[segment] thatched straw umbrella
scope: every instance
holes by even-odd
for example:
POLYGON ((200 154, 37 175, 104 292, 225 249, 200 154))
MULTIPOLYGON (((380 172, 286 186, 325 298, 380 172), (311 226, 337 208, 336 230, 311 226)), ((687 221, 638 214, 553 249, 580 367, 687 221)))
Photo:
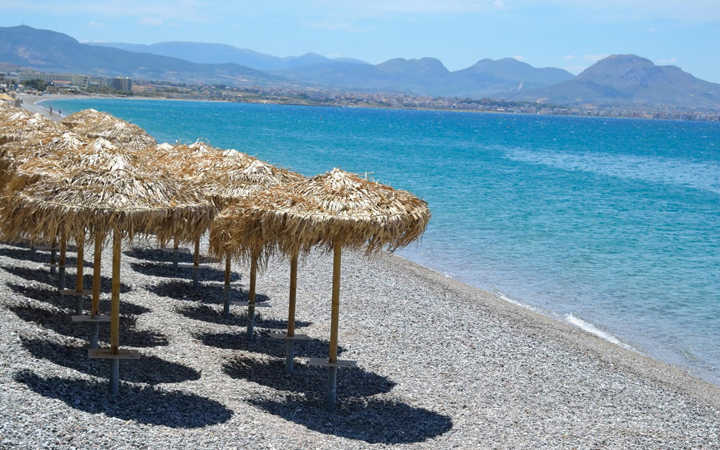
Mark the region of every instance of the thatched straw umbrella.
MULTIPOLYGON (((213 199, 218 208, 222 208, 235 201, 246 198, 254 193, 262 191, 275 186, 281 186, 293 182, 299 182, 305 178, 301 175, 269 164, 253 158, 249 165, 243 168, 238 167, 234 170, 227 166, 217 168, 218 177, 203 189, 205 195, 213 199)), ((246 256, 250 264, 250 282, 248 298, 248 338, 252 340, 253 334, 256 299, 256 280, 258 267, 269 255, 268 251, 264 252, 262 248, 256 248, 246 256)), ((216 251, 214 255, 220 257, 225 256, 225 290, 224 315, 229 317, 229 295, 230 271, 232 252, 216 251)), ((236 155, 226 154, 225 161, 230 160, 230 166, 236 155)))
POLYGON ((61 121, 62 124, 79 134, 92 138, 103 138, 118 145, 127 150, 142 150, 157 144, 155 140, 144 130, 138 126, 125 121, 109 114, 92 109, 88 109, 73 114, 66 117, 61 121))
MULTIPOLYGON (((15 194, 4 197, 1 205, 3 228, 7 234, 24 234, 45 238, 63 233, 74 235, 89 233, 96 237, 96 259, 105 237, 112 233, 113 253, 110 349, 91 351, 90 357, 113 360, 111 384, 113 393, 117 393, 119 376, 119 359, 136 358, 138 354, 119 349, 119 299, 121 242, 123 238, 132 239, 136 233, 153 233, 165 238, 169 231, 163 229, 168 220, 175 220, 189 228, 208 227, 215 210, 198 192, 175 180, 166 173, 157 169, 150 171, 138 164, 133 155, 104 151, 94 151, 90 145, 79 159, 83 164, 78 165, 78 152, 68 152, 51 159, 29 161, 22 169, 27 173, 51 172, 62 166, 66 173, 56 177, 28 176, 18 175, 10 181, 9 187, 15 194)), ((92 315, 98 315, 99 278, 94 278, 92 315)))
MULTIPOLYGON (((7 131, 4 133, 6 143, 0 147, 0 192, 2 192, 5 184, 11 177, 15 169, 30 159, 51 155, 58 151, 75 150, 87 144, 86 140, 60 126, 55 122, 46 119, 38 115, 29 115, 21 112, 14 115, 21 118, 3 128, 7 131)), ((60 290, 64 290, 65 252, 65 240, 61 241, 60 267, 58 284, 60 290)), ((55 256, 56 240, 53 238, 51 248, 51 273, 55 272, 55 256)))
MULTIPOLYGON (((161 164, 186 181, 199 187, 205 196, 215 204, 218 210, 232 202, 246 197, 257 191, 273 186, 299 181, 305 179, 300 174, 271 165, 246 154, 235 150, 220 150, 199 142, 188 146, 177 146, 156 161, 161 164)), ((254 309, 255 305, 255 283, 258 257, 262 256, 258 253, 257 258, 251 258, 250 289, 248 305, 250 318, 248 323, 249 335, 252 335, 254 309)), ((225 258, 224 316, 229 316, 230 294, 231 257, 229 253, 225 258)), ((195 268, 197 268, 199 249, 199 236, 195 243, 195 268)), ((193 281, 197 283, 197 275, 193 281)))
POLYGON ((293 338, 294 331, 295 293, 298 255, 318 246, 333 250, 334 256, 331 329, 329 359, 322 364, 330 368, 328 400, 332 407, 336 402, 336 368, 343 364, 337 359, 341 249, 346 247, 365 250, 366 254, 372 254, 386 247, 393 249, 407 245, 421 236, 430 218, 430 213, 426 203, 406 191, 400 191, 381 184, 365 180, 353 174, 335 169, 306 181, 277 187, 244 199, 223 210, 215 219, 211 233, 211 250, 217 254, 228 253, 246 259, 260 249, 276 249, 291 257, 291 274, 288 337, 293 338))

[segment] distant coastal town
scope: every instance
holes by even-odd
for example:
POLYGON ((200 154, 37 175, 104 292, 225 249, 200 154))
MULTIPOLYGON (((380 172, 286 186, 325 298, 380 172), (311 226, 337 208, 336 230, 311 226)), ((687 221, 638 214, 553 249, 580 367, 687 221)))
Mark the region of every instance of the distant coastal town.
POLYGON ((549 104, 541 102, 523 102, 507 101, 488 98, 477 99, 453 97, 434 97, 392 92, 383 93, 308 87, 281 86, 269 87, 241 87, 221 84, 201 83, 185 83, 166 81, 132 79, 127 77, 101 77, 82 74, 50 73, 27 69, 0 72, 0 92, 10 93, 78 95, 102 95, 167 99, 204 100, 249 103, 264 103, 296 105, 406 109, 518 114, 551 115, 672 120, 720 121, 720 112, 688 111, 667 107, 663 108, 640 105, 632 107, 622 106, 602 106, 591 104, 567 106, 549 104))

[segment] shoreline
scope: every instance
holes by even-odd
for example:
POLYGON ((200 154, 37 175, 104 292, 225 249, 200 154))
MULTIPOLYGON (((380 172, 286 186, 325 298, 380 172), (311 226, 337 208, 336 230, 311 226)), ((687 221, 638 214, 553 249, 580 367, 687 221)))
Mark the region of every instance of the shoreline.
POLYGON ((543 114, 519 112, 491 111, 484 111, 444 108, 417 108, 403 107, 405 108, 365 105, 360 106, 354 105, 310 104, 286 102, 262 101, 237 101, 205 99, 192 99, 164 97, 123 96, 103 95, 84 95, 48 94, 41 97, 53 96, 53 98, 37 100, 37 104, 47 101, 58 100, 87 99, 134 100, 177 101, 219 103, 230 103, 287 106, 330 108, 402 111, 439 112, 477 114, 500 115, 531 117, 552 117, 595 120, 631 120, 657 122, 683 122, 706 123, 716 123, 716 120, 687 119, 677 118, 653 118, 626 116, 579 115, 565 114, 543 114))
MULTIPOLYGON (((596 328, 594 324, 586 321, 581 318, 577 318, 582 324, 551 315, 552 311, 544 311, 533 306, 481 289, 447 276, 435 270, 394 254, 387 255, 410 270, 413 266, 416 273, 423 273, 425 277, 432 278, 437 282, 477 297, 490 298, 499 305, 509 305, 517 309, 517 313, 528 313, 530 317, 541 318, 551 325, 552 330, 563 330, 569 336, 577 336, 577 331, 587 338, 591 336, 592 340, 580 339, 585 345, 590 345, 598 353, 614 355, 614 349, 619 349, 628 354, 619 357, 618 361, 630 366, 636 363, 643 367, 642 373, 653 374, 659 381, 670 382, 678 379, 684 387, 693 386, 688 390, 702 396, 707 394, 707 386, 712 387, 715 404, 720 407, 720 385, 712 382, 692 373, 692 369, 677 365, 649 356, 634 349, 631 342, 625 342, 610 334, 596 328), (603 346, 591 345, 594 339, 607 344, 603 346), (672 374, 662 374, 667 370, 672 374), (567 333, 569 329, 576 333, 567 333)), ((29 103, 37 108, 27 110, 41 113, 55 120, 60 120, 60 116, 47 114, 48 108, 41 104, 47 101, 81 99, 107 99, 181 101, 187 101, 183 99, 163 99, 147 97, 85 96, 51 94, 47 96, 23 96, 23 107, 29 103)), ((189 100, 212 102, 211 100, 189 100)))
POLYGON ((675 387, 701 399, 711 402, 714 406, 720 408, 720 387, 691 373, 685 368, 652 357, 633 349, 626 344, 618 345, 581 327, 548 315, 531 306, 518 302, 505 300, 500 296, 462 282, 397 255, 385 253, 385 256, 404 268, 448 289, 460 292, 469 297, 493 306, 497 310, 511 314, 520 320, 541 324, 544 332, 560 337, 570 344, 583 347, 593 352, 599 358, 637 372, 638 374, 675 387))

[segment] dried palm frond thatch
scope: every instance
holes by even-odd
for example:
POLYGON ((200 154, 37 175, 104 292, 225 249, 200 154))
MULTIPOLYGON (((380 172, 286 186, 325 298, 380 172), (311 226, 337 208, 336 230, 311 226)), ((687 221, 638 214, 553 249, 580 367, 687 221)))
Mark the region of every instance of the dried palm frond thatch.
POLYGON ((152 233, 164 238, 178 234, 194 236, 198 229, 206 229, 214 214, 212 206, 196 191, 162 171, 146 169, 138 165, 132 154, 122 154, 102 140, 96 140, 79 151, 59 152, 49 158, 39 158, 29 161, 17 169, 20 174, 10 180, 0 206, 3 232, 10 237, 22 235, 36 239, 51 239, 62 232, 74 236, 88 232, 116 230, 131 238, 136 233, 152 233))
POLYGON ((0 146, 9 142, 18 141, 31 138, 37 135, 43 135, 60 134, 67 129, 60 124, 44 117, 39 114, 31 114, 19 109, 7 115, 4 119, 0 119, 0 146))
POLYGON ((51 130, 48 132, 40 132, 33 135, 26 139, 10 142, 0 147, 0 159, 4 161, 6 169, 13 170, 27 162, 35 158, 42 157, 51 157, 57 152, 75 152, 87 145, 88 141, 82 137, 70 131, 66 131, 61 134, 56 134, 51 130))
POLYGON ((92 138, 103 138, 121 146, 128 150, 141 150, 156 145, 156 141, 144 130, 140 127, 118 118, 109 114, 92 109, 88 109, 69 115, 62 120, 62 124, 79 134, 92 138))
POLYGON ((405 246, 420 237, 429 221, 430 213, 426 203, 406 191, 396 190, 388 186, 368 181, 350 173, 335 169, 330 172, 302 181, 276 187, 234 202, 216 216, 211 231, 210 248, 212 253, 218 256, 230 253, 238 259, 247 260, 250 254, 260 248, 275 248, 289 255, 300 252, 306 252, 319 245, 329 249, 336 245, 365 250, 368 254, 376 252, 385 247, 394 249, 405 246))

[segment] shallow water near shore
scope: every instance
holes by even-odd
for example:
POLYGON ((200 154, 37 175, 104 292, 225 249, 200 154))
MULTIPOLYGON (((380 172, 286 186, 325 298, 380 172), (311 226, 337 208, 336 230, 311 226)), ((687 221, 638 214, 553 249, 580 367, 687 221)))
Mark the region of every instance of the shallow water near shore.
POLYGON ((434 216, 421 243, 399 251, 402 256, 475 286, 496 292, 585 328, 657 358, 686 367, 705 379, 720 385, 720 231, 720 123, 650 121, 358 109, 175 101, 85 99, 48 102, 67 113, 90 107, 106 111, 142 126, 160 141, 191 142, 198 138, 220 147, 234 148, 310 176, 337 166, 410 191, 427 200, 434 216))

